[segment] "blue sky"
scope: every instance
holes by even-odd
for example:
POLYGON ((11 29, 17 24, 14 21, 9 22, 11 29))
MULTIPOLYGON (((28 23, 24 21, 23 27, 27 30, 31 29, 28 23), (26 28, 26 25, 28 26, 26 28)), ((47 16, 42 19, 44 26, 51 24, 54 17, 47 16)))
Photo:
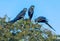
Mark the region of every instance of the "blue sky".
MULTIPOLYGON (((36 6, 35 7, 35 11, 34 14, 33 19, 37 18, 39 16, 45 16, 48 20, 49 22, 56 31, 56 34, 60 34, 60 17, 59 19, 60 15, 60 0, 0 0, 0 17, 2 17, 6 14, 12 19, 24 8, 28 8, 32 5, 36 6)), ((29 18, 28 17, 28 15, 27 12, 25 17, 29 18)), ((43 23, 44 27, 48 27, 47 28, 49 27, 47 26, 44 24, 43 23)))

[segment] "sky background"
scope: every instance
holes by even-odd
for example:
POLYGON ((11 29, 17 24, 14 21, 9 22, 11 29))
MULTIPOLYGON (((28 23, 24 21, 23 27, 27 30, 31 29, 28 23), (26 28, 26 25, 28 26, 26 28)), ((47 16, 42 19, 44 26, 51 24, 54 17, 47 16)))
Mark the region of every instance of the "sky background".
MULTIPOLYGON (((39 16, 43 16, 47 18, 49 22, 50 26, 51 24, 52 26, 56 31, 56 34, 60 34, 60 0, 0 0, 0 17, 2 17, 6 14, 8 14, 6 15, 12 19, 16 17, 15 16, 24 8, 28 8, 27 9, 32 5, 34 5, 35 6, 33 18, 31 19, 34 19, 38 17, 39 16)), ((49 27, 47 25, 43 24, 43 27, 47 27, 48 30, 49 27)), ((27 12, 25 17, 28 18, 28 15, 27 12)))

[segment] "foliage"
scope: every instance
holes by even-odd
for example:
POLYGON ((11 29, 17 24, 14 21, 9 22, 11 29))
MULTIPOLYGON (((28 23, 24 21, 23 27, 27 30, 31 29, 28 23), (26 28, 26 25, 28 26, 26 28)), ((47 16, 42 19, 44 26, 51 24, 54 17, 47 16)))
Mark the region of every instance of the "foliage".
MULTIPOLYGON (((53 32, 43 27, 41 26, 43 25, 33 22, 35 21, 31 21, 28 19, 23 19, 19 20, 13 24, 11 23, 6 22, 6 15, 4 18, 0 18, 0 41, 53 41, 55 38, 56 40, 56 38, 55 34, 51 33, 53 32)), ((9 21, 9 18, 8 19, 9 21)))

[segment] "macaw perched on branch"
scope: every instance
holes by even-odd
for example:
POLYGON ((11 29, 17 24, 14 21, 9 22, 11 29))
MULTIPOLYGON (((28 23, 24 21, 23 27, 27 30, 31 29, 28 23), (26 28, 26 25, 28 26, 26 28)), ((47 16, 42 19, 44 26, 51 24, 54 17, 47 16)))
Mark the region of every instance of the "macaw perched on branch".
POLYGON ((55 30, 52 26, 48 24, 48 22, 46 18, 42 16, 39 16, 39 17, 35 19, 35 22, 41 23, 45 23, 46 24, 52 29, 55 31, 55 30))
POLYGON ((32 6, 28 9, 28 14, 30 21, 32 19, 34 11, 34 5, 30 5, 32 6))
POLYGON ((27 8, 24 8, 13 20, 9 21, 9 23, 13 23, 16 22, 16 21, 21 19, 24 18, 25 14, 26 14, 27 8))

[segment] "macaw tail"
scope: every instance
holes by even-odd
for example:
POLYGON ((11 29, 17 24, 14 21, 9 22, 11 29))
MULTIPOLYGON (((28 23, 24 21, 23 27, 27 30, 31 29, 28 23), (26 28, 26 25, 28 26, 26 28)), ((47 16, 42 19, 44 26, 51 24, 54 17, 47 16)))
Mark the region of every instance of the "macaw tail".
POLYGON ((51 25, 46 22, 45 24, 46 24, 52 29, 55 31, 55 30, 51 25))

